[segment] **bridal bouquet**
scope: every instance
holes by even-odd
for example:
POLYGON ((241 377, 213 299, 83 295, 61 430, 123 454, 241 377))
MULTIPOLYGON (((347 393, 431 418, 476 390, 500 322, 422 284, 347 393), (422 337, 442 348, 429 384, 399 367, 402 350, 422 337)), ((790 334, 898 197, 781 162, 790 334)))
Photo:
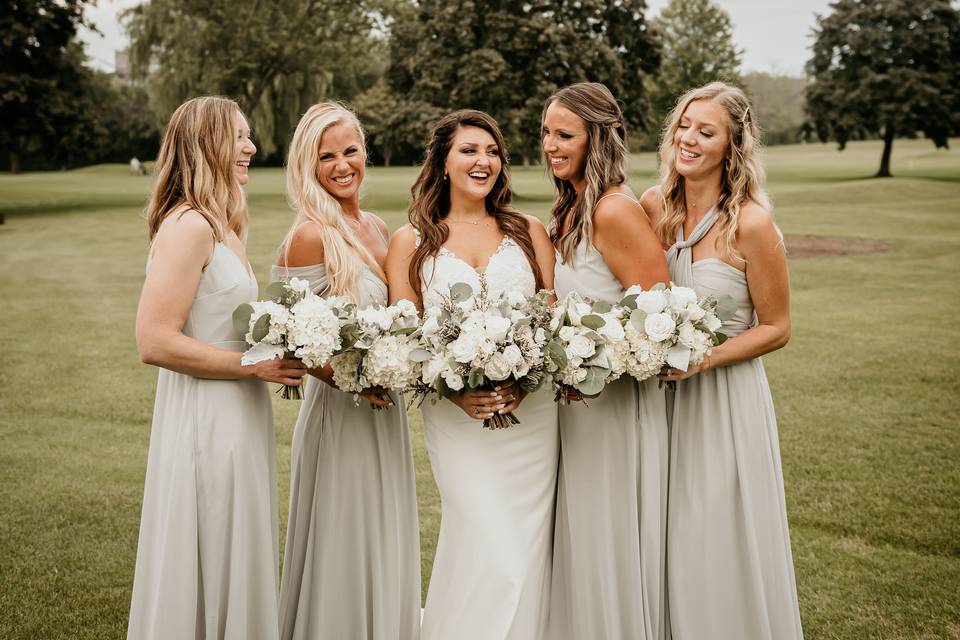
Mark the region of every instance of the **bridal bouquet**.
MULTIPOLYGON (((548 302, 553 293, 544 290, 529 298, 514 291, 491 297, 484 285, 477 293, 466 283, 455 283, 439 305, 426 310, 423 323, 418 332, 420 347, 411 354, 413 360, 422 363, 420 380, 414 388, 415 396, 421 400, 432 392, 444 396, 466 389, 492 388, 501 382, 516 381, 520 388, 528 392, 537 389, 546 377, 544 350, 548 340, 549 308, 548 302)), ((492 429, 505 428, 520 421, 511 413, 499 414, 484 420, 484 427, 492 429)))
MULTIPOLYGON (((713 348, 726 340, 726 336, 718 331, 724 321, 730 319, 738 308, 730 295, 698 297, 694 289, 673 285, 668 288, 659 283, 646 292, 635 286, 628 290, 621 304, 628 311, 629 319, 625 326, 625 334, 630 345, 631 361, 636 361, 644 373, 655 367, 658 371, 664 364, 686 372, 690 364, 700 364, 713 348)), ((639 380, 644 379, 631 372, 639 380)))
POLYGON ((342 330, 343 348, 330 359, 334 383, 343 391, 356 394, 369 387, 381 387, 385 389, 404 389, 413 385, 418 378, 420 366, 410 360, 411 353, 419 346, 417 338, 413 336, 419 325, 419 316, 416 306, 408 300, 400 300, 388 307, 377 304, 357 310, 342 330))
MULTIPOLYGON (((267 286, 265 299, 239 305, 233 314, 234 327, 251 346, 242 356, 242 365, 249 365, 290 354, 299 359, 309 368, 322 367, 342 345, 341 330, 351 316, 355 306, 345 297, 323 298, 313 293, 307 281, 293 277, 289 283, 275 282, 267 286)), ((300 387, 282 387, 282 396, 286 399, 302 399, 300 387)))
POLYGON ((575 293, 570 293, 555 306, 549 326, 552 336, 546 350, 546 360, 556 388, 558 401, 565 397, 567 391, 576 390, 583 396, 594 397, 600 393, 606 384, 618 378, 626 371, 628 357, 623 320, 624 308, 601 301, 593 301, 583 298, 575 293))

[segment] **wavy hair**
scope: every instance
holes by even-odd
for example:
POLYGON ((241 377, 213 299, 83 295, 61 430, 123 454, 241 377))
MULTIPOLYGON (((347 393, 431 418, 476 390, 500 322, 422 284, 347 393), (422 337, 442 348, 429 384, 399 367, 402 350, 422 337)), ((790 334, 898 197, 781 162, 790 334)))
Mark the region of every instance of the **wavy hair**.
POLYGON ((215 95, 190 99, 174 111, 165 131, 155 165, 155 181, 146 212, 149 236, 152 242, 164 220, 175 210, 185 206, 200 213, 209 224, 217 241, 223 241, 226 234, 231 230, 245 243, 247 234, 248 212, 245 195, 236 177, 234 167, 237 160, 238 138, 236 115, 243 115, 235 101, 215 95))
POLYGON ((545 119, 547 109, 554 103, 559 103, 579 117, 584 122, 587 133, 587 144, 584 169, 585 187, 579 198, 572 182, 552 177, 558 193, 551 211, 550 238, 564 262, 569 262, 583 239, 592 239, 592 214, 600 197, 610 187, 626 183, 626 132, 622 110, 610 90, 601 83, 577 83, 561 89, 548 98, 544 106, 541 121, 545 119), (571 222, 568 229, 563 232, 569 218, 571 222))
POLYGON ((278 251, 286 264, 291 242, 298 228, 305 223, 314 222, 321 232, 328 285, 326 292, 332 295, 344 295, 356 299, 356 284, 363 266, 367 264, 376 274, 382 271, 372 254, 360 241, 353 227, 346 218, 342 206, 319 182, 318 171, 321 141, 324 132, 334 125, 343 124, 351 127, 358 133, 365 159, 364 132, 355 114, 341 103, 329 101, 311 106, 299 121, 289 147, 286 171, 286 187, 288 200, 296 215, 278 251))
POLYGON ((435 124, 427 144, 423 164, 411 189, 412 199, 408 212, 409 223, 419 234, 419 243, 412 256, 408 274, 411 285, 416 292, 422 288, 421 270, 426 260, 435 256, 449 236, 449 228, 445 220, 450 210, 450 192, 449 181, 444 179, 444 167, 456 133, 461 127, 477 127, 487 132, 493 137, 502 158, 501 170, 491 190, 485 198, 486 212, 494 217, 500 231, 518 244, 528 260, 535 277, 537 290, 543 287, 543 281, 530 234, 528 220, 518 211, 511 206, 512 195, 508 165, 508 152, 505 140, 495 120, 483 111, 464 109, 446 115, 435 124))
POLYGON ((743 261, 742 257, 734 248, 740 210, 744 204, 754 201, 769 209, 770 201, 763 187, 765 174, 760 157, 761 145, 759 127, 753 115, 749 100, 740 88, 721 82, 713 82, 689 91, 681 96, 665 122, 659 152, 659 178, 662 213, 654 230, 665 245, 673 245, 686 216, 686 208, 684 188, 685 178, 676 171, 676 151, 674 139, 684 113, 692 101, 709 100, 722 107, 727 115, 729 142, 727 153, 722 165, 720 197, 716 205, 718 232, 716 247, 721 257, 743 261))

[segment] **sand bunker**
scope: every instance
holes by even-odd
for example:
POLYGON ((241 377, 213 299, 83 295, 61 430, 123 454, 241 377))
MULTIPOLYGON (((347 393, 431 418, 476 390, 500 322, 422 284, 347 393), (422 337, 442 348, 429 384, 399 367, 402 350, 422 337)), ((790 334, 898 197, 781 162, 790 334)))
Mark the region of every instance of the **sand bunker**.
POLYGON ((834 256, 859 255, 889 251, 894 247, 893 243, 881 240, 844 237, 809 235, 785 235, 785 241, 788 259, 801 259, 825 256, 834 256))

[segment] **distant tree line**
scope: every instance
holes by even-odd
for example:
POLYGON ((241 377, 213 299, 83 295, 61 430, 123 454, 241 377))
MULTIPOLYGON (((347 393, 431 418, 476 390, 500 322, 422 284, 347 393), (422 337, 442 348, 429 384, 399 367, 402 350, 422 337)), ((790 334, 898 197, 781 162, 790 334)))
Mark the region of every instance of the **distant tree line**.
POLYGON ((654 19, 646 19, 646 0, 366 0, 348 3, 325 0, 204 0, 150 0, 124 14, 131 40, 132 83, 85 68, 75 32, 83 20, 83 0, 36 0, 13 3, 14 11, 0 18, 4 64, 0 79, 0 113, 11 126, 0 135, 0 168, 47 168, 152 156, 165 118, 185 98, 205 93, 233 96, 250 118, 263 163, 282 164, 291 132, 308 106, 322 99, 340 99, 355 109, 366 127, 374 163, 408 163, 418 161, 429 125, 446 111, 464 106, 487 110, 501 123, 517 163, 538 162, 540 113, 544 100, 560 86, 586 80, 606 83, 623 103, 634 149, 655 149, 664 117, 686 89, 717 79, 738 83, 751 95, 768 144, 790 143, 814 137, 840 142, 866 137, 928 135, 939 145, 958 132, 958 13, 947 0, 836 0, 829 15, 818 19, 816 45, 805 78, 741 72, 742 50, 735 44, 729 15, 709 0, 672 0, 654 19))

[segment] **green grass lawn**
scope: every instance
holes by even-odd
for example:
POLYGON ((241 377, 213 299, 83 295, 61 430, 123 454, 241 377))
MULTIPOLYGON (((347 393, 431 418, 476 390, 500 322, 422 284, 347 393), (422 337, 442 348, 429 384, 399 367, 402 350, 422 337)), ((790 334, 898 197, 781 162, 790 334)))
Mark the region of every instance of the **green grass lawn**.
MULTIPOLYGON (((878 143, 853 143, 842 154, 826 144, 776 147, 766 153, 776 217, 786 233, 882 239, 894 244, 891 252, 853 257, 823 257, 791 261, 794 331, 789 347, 765 358, 778 411, 786 488, 803 623, 808 639, 960 638, 960 433, 958 427, 960 312, 960 151, 935 151, 928 141, 898 141, 894 147, 893 179, 871 180, 881 155, 878 143)), ((4 310, 0 358, 0 639, 124 638, 131 589, 156 371, 140 363, 134 345, 134 316, 147 250, 142 210, 151 179, 132 176, 125 166, 108 165, 68 172, 0 176, 0 275, 0 299, 4 310)), ((274 252, 290 221, 279 168, 252 171, 250 257, 263 285, 274 252)), ((383 216, 393 230, 404 222, 412 168, 370 169, 363 205, 383 216)), ((419 415, 413 415, 425 593, 439 524, 439 504, 424 446, 419 415)), ((513 173, 518 207, 544 217, 553 193, 540 167, 513 173)), ((298 403, 275 402, 280 476, 281 522, 285 521, 291 435, 298 403)), ((654 157, 635 156, 630 178, 639 192, 654 181, 654 157)))

